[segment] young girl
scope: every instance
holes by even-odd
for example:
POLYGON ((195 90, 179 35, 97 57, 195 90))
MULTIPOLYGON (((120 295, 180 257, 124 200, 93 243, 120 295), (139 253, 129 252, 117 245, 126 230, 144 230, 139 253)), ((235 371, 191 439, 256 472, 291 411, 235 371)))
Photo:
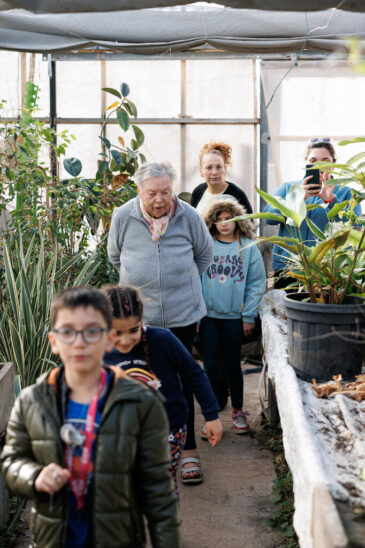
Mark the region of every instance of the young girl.
MULTIPOLYGON (((245 213, 243 207, 236 201, 229 199, 215 201, 206 211, 204 218, 214 241, 215 250, 213 262, 202 276, 203 295, 207 309, 207 315, 203 318, 200 328, 201 350, 204 367, 217 398, 220 392, 220 370, 222 364, 225 371, 230 391, 232 408, 232 417, 234 432, 238 434, 248 433, 249 428, 243 408, 243 380, 241 368, 241 345, 244 337, 250 335, 255 327, 255 319, 260 301, 266 286, 266 273, 260 252, 255 245, 245 248, 254 238, 253 224, 248 220, 223 222, 245 213)), ((206 438, 205 427, 201 437, 206 438)))
MULTIPOLYGON (((206 421, 207 436, 213 447, 220 441, 222 434, 222 427, 218 414, 218 405, 206 375, 178 339, 167 329, 152 327, 143 325, 143 304, 136 290, 129 287, 114 286, 105 288, 104 291, 112 305, 113 319, 112 325, 117 337, 112 351, 104 355, 104 363, 119 366, 131 376, 160 390, 166 400, 165 405, 170 425, 170 433, 169 437, 171 456, 171 469, 177 494, 176 472, 184 446, 186 436, 187 404, 182 391, 182 381, 186 382, 197 398, 206 421)), ((182 483, 197 483, 202 481, 201 475, 191 478, 191 472, 200 471, 200 467, 181 470, 182 483)), ((200 459, 195 459, 197 466, 200 459)))

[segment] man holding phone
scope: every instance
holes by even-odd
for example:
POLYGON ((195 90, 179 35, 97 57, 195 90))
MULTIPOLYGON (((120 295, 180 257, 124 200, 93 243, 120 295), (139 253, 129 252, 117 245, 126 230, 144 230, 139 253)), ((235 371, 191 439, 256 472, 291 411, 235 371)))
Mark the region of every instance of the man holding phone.
MULTIPOLYGON (((309 139, 304 156, 306 163, 306 172, 303 180, 283 183, 275 192, 273 196, 285 198, 291 186, 295 184, 302 185, 305 191, 305 197, 306 204, 317 204, 322 206, 309 211, 306 216, 323 231, 328 221, 327 213, 336 203, 351 199, 351 188, 337 185, 326 184, 331 178, 330 173, 321 171, 313 166, 317 162, 336 163, 336 153, 330 137, 314 137, 309 139)), ((272 262, 275 278, 274 288, 284 288, 295 280, 281 275, 287 268, 288 252, 274 244, 272 262)), ((298 229, 291 226, 289 230, 286 224, 272 220, 264 220, 269 225, 279 224, 278 236, 285 237, 298 236, 298 229)), ((300 228, 300 237, 305 244, 310 246, 315 244, 315 236, 304 220, 300 228)), ((267 204, 264 212, 280 213, 274 208, 267 204)), ((356 215, 361 216, 361 207, 358 203, 354 210, 356 215)))

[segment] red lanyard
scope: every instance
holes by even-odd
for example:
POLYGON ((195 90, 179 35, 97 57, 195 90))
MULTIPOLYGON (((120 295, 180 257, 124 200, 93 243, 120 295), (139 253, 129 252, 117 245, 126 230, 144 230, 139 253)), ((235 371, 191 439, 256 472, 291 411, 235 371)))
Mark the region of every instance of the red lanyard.
POLYGON ((97 393, 92 400, 89 405, 86 418, 85 433, 85 439, 82 452, 79 474, 77 475, 72 466, 72 453, 68 445, 65 450, 66 463, 71 475, 70 484, 77 501, 77 508, 78 510, 84 507, 84 499, 83 497, 86 489, 90 462, 91 461, 92 445, 98 400, 104 389, 106 383, 107 375, 105 369, 102 369, 97 393))

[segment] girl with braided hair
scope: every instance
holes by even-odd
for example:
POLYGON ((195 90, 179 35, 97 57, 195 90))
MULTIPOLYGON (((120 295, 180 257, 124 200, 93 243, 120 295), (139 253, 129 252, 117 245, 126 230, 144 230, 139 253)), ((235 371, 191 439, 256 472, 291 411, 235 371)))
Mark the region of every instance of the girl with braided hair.
MULTIPOLYGON (((188 408, 182 389, 182 383, 186 383, 195 395, 201 407, 201 411, 205 418, 208 440, 213 447, 220 441, 222 434, 222 425, 218 416, 218 405, 207 376, 176 336, 166 329, 143 325, 143 304, 136 290, 130 287, 108 286, 103 289, 111 304, 113 317, 113 329, 116 335, 113 350, 104 355, 104 364, 109 365, 117 365, 127 372, 127 374, 159 390, 165 398, 165 406, 170 424, 170 433, 169 438, 171 457, 171 471, 174 479, 176 491, 178 493, 176 474, 186 438, 186 424, 188 408)), ((185 478, 190 483, 194 479, 197 484, 202 478, 192 478, 185 478)), ((184 471, 181 470, 182 481, 184 484, 184 471)), ((189 473, 194 469, 189 468, 189 473)))

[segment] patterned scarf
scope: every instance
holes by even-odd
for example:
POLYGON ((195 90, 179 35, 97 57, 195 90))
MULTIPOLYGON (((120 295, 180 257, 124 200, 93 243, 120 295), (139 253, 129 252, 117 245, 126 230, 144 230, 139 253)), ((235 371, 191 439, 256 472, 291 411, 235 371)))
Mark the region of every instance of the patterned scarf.
POLYGON ((170 208, 169 212, 165 215, 158 218, 152 217, 146 210, 142 200, 140 198, 140 206, 142 214, 144 218, 148 223, 152 234, 152 240, 156 242, 165 234, 169 223, 169 220, 174 217, 175 212, 177 203, 175 195, 171 202, 170 208))

